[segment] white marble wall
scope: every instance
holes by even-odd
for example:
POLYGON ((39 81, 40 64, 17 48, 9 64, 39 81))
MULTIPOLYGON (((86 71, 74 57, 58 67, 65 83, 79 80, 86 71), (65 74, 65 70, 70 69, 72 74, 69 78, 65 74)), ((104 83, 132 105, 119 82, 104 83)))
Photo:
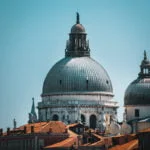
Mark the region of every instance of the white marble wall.
POLYGON ((74 123, 76 121, 81 121, 81 115, 82 113, 85 117, 85 122, 88 127, 90 124, 90 117, 91 115, 95 115, 96 117, 96 126, 98 127, 99 125, 100 115, 103 111, 104 114, 113 114, 116 112, 117 106, 117 102, 116 102, 112 100, 113 96, 111 95, 99 95, 99 93, 91 93, 93 94, 85 95, 74 95, 76 94, 68 95, 53 95, 45 97, 42 98, 42 102, 40 102, 38 106, 39 112, 39 120, 43 121, 52 120, 54 114, 58 116, 60 121, 62 121, 66 123, 69 121, 70 123, 74 123))
POLYGON ((117 111, 112 108, 107 108, 105 112, 105 107, 103 111, 102 110, 101 108, 93 107, 94 108, 88 107, 79 107, 81 108, 76 107, 76 108, 69 109, 65 108, 49 108, 48 107, 47 112, 46 114, 46 109, 41 109, 41 117, 42 115, 41 121, 43 121, 52 120, 53 116, 53 115, 57 115, 60 121, 62 121, 66 123, 69 121, 71 122, 69 123, 73 123, 78 120, 82 121, 81 120, 81 114, 85 116, 85 123, 88 127, 90 124, 90 117, 91 115, 95 115, 96 117, 96 121, 97 127, 99 126, 99 122, 101 119, 100 115, 102 112, 105 114, 103 115, 108 114, 113 115, 117 111), (67 117, 67 116, 69 116, 69 120, 67 117), (46 116, 47 113, 47 118, 46 116), (64 115, 65 117, 63 117, 64 115), (65 119, 67 118, 67 120, 65 119))
POLYGON ((83 93, 79 92, 81 93, 72 93, 74 92, 67 94, 62 93, 61 95, 61 93, 57 94, 53 94, 49 96, 43 97, 42 96, 42 100, 43 102, 49 100, 70 100, 68 101, 73 100, 88 100, 86 101, 91 100, 112 100, 113 95, 109 93, 95 92, 86 93, 82 92, 83 93))
POLYGON ((135 109, 139 109, 140 110, 139 115, 140 115, 139 118, 141 118, 145 117, 150 116, 150 106, 146 105, 148 106, 144 105, 146 106, 126 106, 127 120, 127 121, 137 118, 136 116, 135 118, 135 109))
POLYGON ((137 127, 137 131, 139 131, 150 128, 150 123, 148 122, 138 122, 137 127))

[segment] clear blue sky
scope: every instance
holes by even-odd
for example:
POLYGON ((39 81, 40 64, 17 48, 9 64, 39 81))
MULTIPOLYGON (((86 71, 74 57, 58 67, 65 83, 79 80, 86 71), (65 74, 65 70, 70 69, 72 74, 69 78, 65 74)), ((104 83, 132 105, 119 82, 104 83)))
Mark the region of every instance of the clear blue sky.
POLYGON ((28 119, 28 113, 31 111, 32 97, 35 97, 35 103, 41 101, 40 95, 42 91, 42 85, 45 77, 50 68, 60 59, 64 56, 65 45, 71 27, 75 22, 76 11, 80 12, 81 22, 85 27, 88 34, 88 38, 90 42, 91 56, 99 62, 107 71, 112 81, 115 95, 114 99, 118 101, 121 107, 118 111, 118 116, 121 121, 122 116, 124 92, 130 82, 137 78, 139 71, 139 66, 143 57, 143 52, 145 48, 150 57, 150 0, 77 0, 23 0, 1 0, 0 3, 0 128, 12 127, 13 123, 12 121, 15 117, 18 126, 26 123, 28 119))

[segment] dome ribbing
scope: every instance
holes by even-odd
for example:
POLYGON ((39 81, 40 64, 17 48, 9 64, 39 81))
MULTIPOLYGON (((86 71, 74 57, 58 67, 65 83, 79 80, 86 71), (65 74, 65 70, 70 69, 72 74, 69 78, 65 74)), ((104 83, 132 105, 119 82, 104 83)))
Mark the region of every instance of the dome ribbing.
POLYGON ((107 73, 103 67, 98 63, 94 60, 88 57, 83 57, 69 58, 69 57, 61 60, 54 65, 47 75, 47 76, 44 82, 43 89, 43 94, 41 95, 47 95, 52 93, 71 92, 89 92, 87 91, 94 92, 105 92, 112 93, 112 86, 111 81, 107 73))
POLYGON ((124 104, 127 105, 148 105, 146 104, 150 105, 150 63, 148 59, 147 58, 146 51, 144 51, 144 59, 142 61, 140 66, 141 70, 139 74, 138 78, 131 83, 126 90, 124 100, 124 104))

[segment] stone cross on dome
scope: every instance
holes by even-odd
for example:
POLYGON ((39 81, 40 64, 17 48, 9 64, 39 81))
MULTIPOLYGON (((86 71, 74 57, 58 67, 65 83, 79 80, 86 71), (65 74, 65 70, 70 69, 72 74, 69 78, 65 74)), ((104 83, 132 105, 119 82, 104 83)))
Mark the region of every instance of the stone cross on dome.
POLYGON ((145 49, 144 52, 144 58, 141 65, 148 64, 150 64, 150 63, 147 57, 147 53, 145 49))
POLYGON ((80 24, 80 17, 78 11, 76 14, 76 24, 80 24))
POLYGON ((147 54, 145 49, 144 52, 144 60, 147 60, 147 54))

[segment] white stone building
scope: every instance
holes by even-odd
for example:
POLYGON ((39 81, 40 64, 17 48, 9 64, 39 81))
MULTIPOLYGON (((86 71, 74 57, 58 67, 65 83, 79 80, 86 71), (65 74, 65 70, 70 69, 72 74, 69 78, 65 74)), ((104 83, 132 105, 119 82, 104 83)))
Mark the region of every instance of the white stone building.
POLYGON ((87 33, 86 35, 85 29, 81 23, 80 25, 79 15, 77 12, 77 17, 76 24, 71 28, 71 32, 69 35, 69 39, 67 42, 65 52, 65 57, 59 61, 51 68, 46 77, 43 86, 43 90, 41 95, 42 101, 38 103, 39 121, 56 120, 60 120, 68 124, 69 123, 79 122, 80 121, 86 125, 92 128, 96 128, 100 126, 105 121, 104 116, 116 115, 118 106, 117 103, 113 99, 114 95, 113 94, 113 90, 111 81, 106 71, 100 64, 90 57, 90 52, 89 43, 86 39, 87 33))

